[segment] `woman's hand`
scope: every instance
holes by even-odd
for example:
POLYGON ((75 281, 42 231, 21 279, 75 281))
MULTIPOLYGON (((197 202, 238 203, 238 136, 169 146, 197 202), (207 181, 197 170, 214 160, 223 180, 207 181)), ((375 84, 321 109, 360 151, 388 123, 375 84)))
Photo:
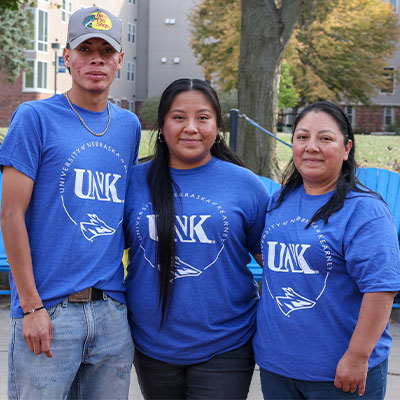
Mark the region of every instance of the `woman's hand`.
POLYGON ((345 392, 349 392, 354 393, 358 389, 358 393, 361 397, 365 391, 367 372, 368 374, 368 357, 355 354, 348 350, 347 350, 339 362, 337 366, 334 384, 337 388, 341 389, 345 392))
POLYGON ((368 362, 370 355, 383 332, 388 322, 392 307, 394 298, 397 292, 375 292, 371 293, 364 293, 357 323, 352 335, 348 348, 337 365, 334 385, 345 392, 349 391, 353 393, 359 388, 358 392, 360 396, 364 394, 368 369, 368 362))

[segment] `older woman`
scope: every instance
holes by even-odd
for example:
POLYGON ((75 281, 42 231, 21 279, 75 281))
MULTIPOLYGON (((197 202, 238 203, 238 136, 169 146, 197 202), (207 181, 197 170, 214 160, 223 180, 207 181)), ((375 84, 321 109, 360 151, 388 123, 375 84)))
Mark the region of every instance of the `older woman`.
POLYGON ((257 318, 257 330, 253 343, 257 362, 260 366, 262 388, 265 399, 338 399, 357 398, 361 394, 366 399, 383 399, 385 394, 388 357, 391 345, 391 337, 388 331, 388 321, 394 296, 400 288, 400 264, 399 249, 392 216, 380 196, 360 185, 355 175, 356 164, 354 157, 355 146, 352 128, 346 116, 339 107, 329 102, 319 102, 307 106, 299 115, 294 126, 293 141, 293 158, 285 172, 282 189, 270 199, 261 245, 264 263, 263 290, 257 318))

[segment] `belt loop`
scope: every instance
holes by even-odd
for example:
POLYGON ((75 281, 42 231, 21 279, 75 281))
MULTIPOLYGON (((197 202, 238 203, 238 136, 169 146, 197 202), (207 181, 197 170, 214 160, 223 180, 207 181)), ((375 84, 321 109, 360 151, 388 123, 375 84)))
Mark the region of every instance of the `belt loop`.
POLYGON ((103 299, 104 301, 107 300, 108 296, 103 290, 103 299))
POLYGON ((67 308, 68 302, 68 298, 64 300, 63 300, 61 304, 61 306, 65 308, 66 306, 67 308))

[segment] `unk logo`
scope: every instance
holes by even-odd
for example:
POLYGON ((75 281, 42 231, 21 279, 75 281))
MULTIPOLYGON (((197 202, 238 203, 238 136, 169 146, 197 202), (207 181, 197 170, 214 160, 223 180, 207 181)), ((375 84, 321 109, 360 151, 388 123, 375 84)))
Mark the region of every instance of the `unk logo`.
POLYGON ((290 287, 286 288, 282 288, 284 295, 276 297, 276 301, 278 306, 284 315, 288 316, 291 312, 303 309, 312 308, 315 306, 316 302, 303 296, 296 292, 290 287))
POLYGON ((86 239, 92 242, 95 237, 101 236, 112 235, 115 233, 115 229, 114 229, 109 226, 95 214, 88 214, 89 222, 81 222, 80 224, 81 230, 83 234, 86 239))
POLYGON ((75 173, 75 183, 74 190, 75 194, 78 198, 105 201, 117 203, 123 203, 124 201, 119 198, 116 184, 121 177, 121 175, 117 174, 105 173, 97 171, 93 172, 91 170, 79 169, 74 169, 75 173))
POLYGON ((268 241, 268 255, 267 259, 268 267, 271 271, 282 272, 288 272, 308 274, 318 274, 320 271, 311 269, 305 258, 305 251, 311 247, 307 244, 290 244, 280 243, 273 241, 268 241))
MULTIPOLYGON (((202 243, 213 244, 216 242, 208 238, 204 229, 203 225, 212 215, 194 215, 188 216, 184 215, 182 216, 176 216, 176 221, 175 228, 176 236, 175 241, 179 241, 182 243, 194 243, 198 242, 202 243)), ((152 215, 147 215, 149 232, 149 235, 152 240, 157 241, 158 239, 156 229, 156 217, 153 213, 152 215)))

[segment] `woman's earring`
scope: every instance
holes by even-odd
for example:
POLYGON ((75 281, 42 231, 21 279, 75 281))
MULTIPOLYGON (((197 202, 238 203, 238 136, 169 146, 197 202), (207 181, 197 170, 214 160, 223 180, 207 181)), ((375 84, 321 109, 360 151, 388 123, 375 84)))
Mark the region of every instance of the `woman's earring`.
POLYGON ((217 144, 221 143, 221 137, 218 133, 217 137, 216 135, 215 144, 217 144))
POLYGON ((164 136, 160 131, 158 134, 158 139, 160 143, 166 142, 165 141, 164 136))

